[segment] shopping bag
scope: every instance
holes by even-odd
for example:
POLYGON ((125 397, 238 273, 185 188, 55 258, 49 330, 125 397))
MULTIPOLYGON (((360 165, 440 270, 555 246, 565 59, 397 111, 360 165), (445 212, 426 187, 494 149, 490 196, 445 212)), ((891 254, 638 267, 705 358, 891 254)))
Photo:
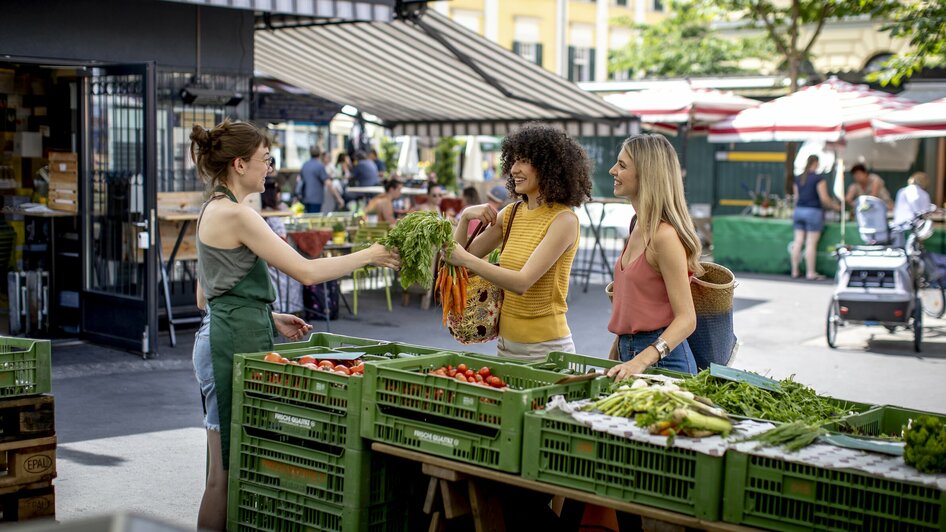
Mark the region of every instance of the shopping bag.
MULTIPOLYGON (((499 333, 499 321, 503 297, 503 290, 489 281, 471 272, 468 280, 465 305, 464 311, 460 314, 449 312, 447 318, 448 331, 460 343, 467 344, 487 342, 498 337, 499 333)), ((508 221, 500 250, 504 248, 510 232, 520 201, 513 206, 508 221)), ((476 230, 466 244, 467 250, 474 239, 486 229, 485 224, 480 223, 476 230)))
POLYGON ((730 270, 718 264, 707 262, 701 262, 705 272, 700 276, 691 278, 691 290, 697 321, 696 328, 687 340, 695 359, 698 370, 707 369, 711 363, 729 365, 739 345, 733 329, 733 295, 736 284, 734 276, 730 270))

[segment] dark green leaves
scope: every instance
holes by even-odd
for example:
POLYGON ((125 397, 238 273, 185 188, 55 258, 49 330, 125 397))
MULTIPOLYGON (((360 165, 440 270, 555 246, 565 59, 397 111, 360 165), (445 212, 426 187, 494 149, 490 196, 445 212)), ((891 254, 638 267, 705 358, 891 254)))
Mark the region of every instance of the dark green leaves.
POLYGON ((434 266, 433 259, 434 253, 445 245, 453 242, 452 235, 453 227, 450 222, 437 213, 429 211, 420 211, 408 214, 395 225, 379 243, 386 247, 398 249, 401 261, 400 280, 401 286, 405 289, 417 283, 428 290, 432 286, 434 266))

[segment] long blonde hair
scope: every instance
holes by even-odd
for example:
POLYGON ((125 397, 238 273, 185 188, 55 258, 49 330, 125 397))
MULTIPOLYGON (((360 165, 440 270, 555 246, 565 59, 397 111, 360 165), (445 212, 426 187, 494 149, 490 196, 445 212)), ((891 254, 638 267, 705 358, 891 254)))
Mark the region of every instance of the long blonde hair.
POLYGON ((673 147, 664 136, 655 134, 639 134, 625 140, 621 148, 631 160, 635 167, 638 184, 638 220, 643 222, 645 246, 652 251, 654 238, 661 221, 669 223, 675 230, 686 251, 688 270, 698 276, 704 272, 699 263, 702 248, 686 205, 681 170, 677 155, 673 147))

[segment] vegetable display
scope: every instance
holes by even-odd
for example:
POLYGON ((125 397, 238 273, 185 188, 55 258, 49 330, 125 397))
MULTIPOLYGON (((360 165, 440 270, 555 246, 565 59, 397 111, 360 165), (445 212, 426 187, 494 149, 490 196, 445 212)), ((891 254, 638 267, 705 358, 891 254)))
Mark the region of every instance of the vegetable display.
POLYGON ((462 382, 500 389, 506 388, 507 385, 500 376, 493 375, 491 370, 487 365, 476 369, 470 367, 464 363, 460 363, 455 367, 449 364, 446 365, 429 372, 428 374, 454 379, 462 382))
POLYGON ((364 374, 364 363, 360 360, 336 360, 308 355, 304 355, 294 359, 288 359, 276 352, 270 352, 265 355, 263 361, 271 363, 302 366, 312 370, 333 372, 339 374, 360 376, 364 374))
POLYGON ((755 441, 766 447, 784 446, 787 451, 791 452, 795 452, 813 443, 819 437, 829 433, 818 425, 810 425, 803 422, 793 422, 780 425, 767 431, 752 436, 738 441, 755 441))
POLYGON ((378 242, 388 248, 395 248, 399 251, 401 264, 400 271, 400 284, 405 290, 416 283, 426 289, 430 289, 433 283, 433 254, 442 247, 449 244, 447 251, 452 250, 453 236, 452 238, 453 226, 449 221, 437 213, 429 211, 418 211, 410 213, 400 220, 378 242))
POLYGON ((931 416, 920 416, 909 421, 904 431, 904 438, 905 442, 904 457, 905 462, 923 473, 946 473, 946 425, 941 420, 931 416))
POLYGON ((698 374, 679 383, 680 387, 706 398, 732 415, 783 422, 801 421, 812 424, 819 424, 827 420, 838 417, 847 413, 845 408, 819 395, 812 389, 789 378, 780 381, 781 393, 774 393, 747 383, 730 381, 711 376, 709 370, 703 370, 698 374))
POLYGON ((597 410, 604 414, 622 417, 634 417, 637 425, 648 429, 651 433, 666 436, 672 439, 677 433, 692 437, 704 437, 716 434, 726 436, 732 431, 732 425, 725 412, 701 402, 691 393, 683 390, 672 384, 648 385, 645 380, 639 379, 630 384, 625 381, 610 395, 584 407, 585 411, 597 410))

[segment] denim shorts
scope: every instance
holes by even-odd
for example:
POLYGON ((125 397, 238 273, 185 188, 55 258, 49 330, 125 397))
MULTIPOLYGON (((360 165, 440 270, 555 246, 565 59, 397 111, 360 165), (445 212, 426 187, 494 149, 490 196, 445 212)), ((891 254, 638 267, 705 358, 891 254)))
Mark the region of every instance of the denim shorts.
MULTIPOLYGON (((623 335, 619 336, 618 352, 622 362, 628 361, 648 347, 664 332, 665 328, 652 331, 645 331, 630 335, 623 335)), ((667 355, 664 359, 657 362, 654 367, 692 374, 697 374, 697 366, 692 352, 687 341, 685 339, 667 355)))
POLYGON ((204 421, 205 428, 220 432, 220 419, 218 410, 210 343, 210 314, 208 309, 202 320, 199 328, 195 336, 195 341, 193 349, 193 363, 202 398, 205 416, 204 421))
POLYGON ((809 232, 821 232, 824 226, 824 210, 819 208, 807 207, 795 207, 793 218, 793 225, 794 229, 809 232))

